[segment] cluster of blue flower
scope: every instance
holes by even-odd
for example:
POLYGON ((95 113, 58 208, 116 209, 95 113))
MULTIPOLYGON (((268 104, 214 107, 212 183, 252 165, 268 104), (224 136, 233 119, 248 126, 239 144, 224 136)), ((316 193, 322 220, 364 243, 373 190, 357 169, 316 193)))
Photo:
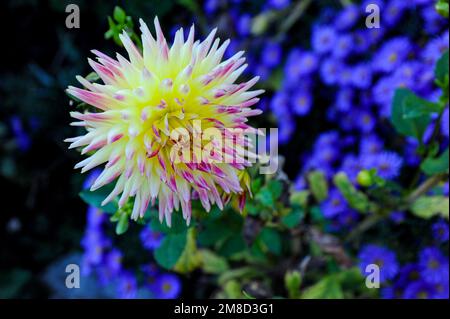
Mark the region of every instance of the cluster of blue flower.
MULTIPOLYGON (((367 265, 375 264, 380 267, 380 283, 385 284, 391 280, 391 284, 382 289, 382 297, 389 299, 395 298, 416 299, 422 298, 429 299, 433 298, 442 299, 449 299, 449 262, 448 258, 444 256, 439 248, 435 247, 425 247, 419 253, 418 260, 414 263, 410 263, 400 266, 394 251, 382 246, 372 245, 367 245, 361 250, 359 255, 361 272, 365 273, 367 265)), ((447 222, 442 221, 438 221, 433 227, 436 239, 441 242, 448 241, 449 231, 447 222)))
MULTIPOLYGON (((152 262, 151 254, 149 254, 149 262, 138 269, 125 269, 123 261, 124 257, 122 251, 113 245, 113 242, 107 234, 104 223, 107 217, 105 213, 95 207, 89 206, 87 213, 87 223, 84 236, 81 243, 84 250, 83 258, 82 271, 84 275, 95 275, 102 286, 113 286, 116 291, 115 296, 118 298, 130 299, 131 298, 153 298, 170 299, 175 298, 181 293, 181 283, 179 278, 175 274, 163 272, 152 262), (138 278, 138 273, 142 274, 139 278, 143 277, 142 284, 138 278)), ((161 234, 154 232, 148 227, 144 227, 140 234, 140 238, 143 249, 152 251, 160 245, 162 238, 161 234)), ((89 188, 100 172, 94 170, 85 182, 84 188, 89 188)))
MULTIPOLYGON (((311 31, 310 45, 293 45, 293 37, 276 37, 277 41, 265 39, 262 46, 258 37, 251 37, 250 31, 254 15, 249 14, 243 1, 233 0, 228 3, 238 39, 232 42, 240 49, 245 48, 250 61, 249 72, 269 81, 282 66, 282 82, 271 98, 261 101, 262 108, 270 108, 278 123, 280 144, 288 144, 297 132, 296 127, 300 118, 308 115, 319 106, 323 113, 326 125, 340 128, 320 134, 314 144, 311 152, 300 156, 302 168, 296 181, 296 187, 299 191, 307 186, 305 178, 307 172, 313 169, 321 169, 330 180, 335 173, 343 170, 354 183, 361 169, 376 169, 379 176, 387 180, 399 178, 403 168, 416 168, 420 160, 417 154, 418 142, 408 138, 403 145, 393 145, 382 138, 392 134, 389 121, 392 99, 397 88, 406 87, 422 97, 434 101, 439 98, 439 88, 435 86, 433 70, 436 62, 449 46, 448 21, 437 13, 432 0, 371 0, 345 6, 339 11, 328 9, 321 13, 311 31), (367 4, 377 4, 381 13, 381 28, 368 28, 364 25, 367 4)), ((384 290, 384 297, 416 298, 422 296, 448 298, 448 257, 443 256, 437 247, 425 248, 419 253, 419 260, 415 265, 407 264, 402 267, 397 263, 395 254, 386 248, 370 245, 360 252, 361 265, 380 260, 383 265, 381 269, 384 281, 394 280, 392 286, 384 290), (416 269, 419 275, 413 280, 410 276, 416 269)), ((351 209, 337 189, 331 189, 329 198, 322 205, 323 216, 331 221, 331 231, 348 230, 358 221, 360 214, 351 209)), ((433 235, 440 243, 448 241, 448 222, 443 220, 433 224, 433 235)), ((268 0, 261 10, 269 12, 286 9, 292 2, 288 0, 268 0)), ((204 10, 212 18, 224 2, 217 0, 206 0, 204 10)), ((443 143, 448 144, 449 132, 448 107, 443 117, 441 132, 443 143)), ((404 221, 405 212, 391 212, 390 219, 397 224, 404 221)), ((424 136, 424 143, 431 137, 435 122, 431 124, 424 136)), ((448 197, 448 182, 443 191, 448 197)))

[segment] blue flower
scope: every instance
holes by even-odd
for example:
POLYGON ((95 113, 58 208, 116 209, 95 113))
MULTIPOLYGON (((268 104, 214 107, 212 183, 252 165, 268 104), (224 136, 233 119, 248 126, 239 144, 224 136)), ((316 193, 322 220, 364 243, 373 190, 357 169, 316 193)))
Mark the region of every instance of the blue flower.
POLYGON ((399 274, 396 283, 398 286, 405 287, 411 283, 422 279, 421 278, 420 270, 417 264, 412 263, 408 263, 406 264, 400 268, 399 274))
POLYGON ((344 171, 352 182, 356 182, 356 179, 358 174, 363 168, 361 159, 351 154, 345 156, 343 160, 340 169, 340 171, 344 171))
POLYGON ((141 244, 142 242, 143 247, 149 250, 153 250, 159 247, 160 246, 163 239, 163 235, 161 233, 153 231, 149 226, 143 228, 140 234, 141 244))
POLYGON ((312 46, 314 51, 322 54, 330 51, 334 47, 336 40, 336 32, 332 27, 328 26, 316 26, 313 31, 312 36, 312 46))
POLYGON ((373 59, 372 67, 375 71, 386 72, 390 72, 396 69, 406 58, 410 52, 412 48, 410 41, 405 37, 398 37, 387 41, 375 55, 373 59))
POLYGON ((220 0, 206 0, 204 3, 204 9, 207 14, 210 15, 216 12, 219 7, 220 3, 220 0))
POLYGON ((304 66, 301 64, 299 62, 302 57, 302 52, 298 49, 294 49, 289 52, 289 54, 287 58, 286 64, 284 67, 284 73, 286 77, 287 82, 290 83, 297 83, 300 79, 301 75, 305 73, 303 73, 304 66))
POLYGON ((179 279, 176 275, 167 273, 166 274, 162 274, 157 277, 153 285, 153 292, 155 293, 155 297, 159 299, 172 299, 177 298, 181 291, 181 284, 179 279))
POLYGON ((356 88, 365 89, 366 89, 370 87, 372 83, 372 73, 371 68, 369 65, 365 64, 359 64, 353 68, 352 77, 352 83, 356 88))
POLYGON ((379 154, 375 154, 367 157, 364 161, 364 165, 366 169, 371 169, 375 168, 377 170, 377 174, 381 177, 385 179, 392 179, 398 176, 402 167, 403 163, 403 159, 395 153, 386 151, 379 154))
POLYGON ((432 5, 428 6, 421 11, 421 15, 424 20, 423 26, 426 32, 431 35, 437 34, 445 25, 446 19, 441 16, 436 10, 433 3, 432 5))
POLYGON ((31 139, 28 133, 24 130, 22 120, 17 116, 12 116, 10 120, 12 131, 14 135, 15 140, 20 151, 25 152, 31 147, 31 139))
POLYGON ((100 227, 103 222, 105 219, 105 214, 99 209, 95 207, 91 206, 88 207, 87 216, 87 227, 94 228, 100 227))
POLYGON ((280 44, 273 42, 271 42, 266 45, 263 49, 261 59, 262 63, 268 67, 273 67, 279 64, 281 60, 282 54, 282 50, 280 44))
POLYGON ((250 34, 251 30, 252 17, 248 14, 243 14, 237 17, 236 27, 236 30, 239 35, 243 37, 247 36, 250 34))
POLYGON ((406 216, 405 217, 405 212, 397 211, 393 211, 395 212, 391 212, 391 214, 389 216, 390 220, 392 220, 395 224, 399 224, 401 223, 405 220, 406 216))
POLYGON ((354 94, 355 96, 354 91, 353 89, 349 87, 345 87, 338 91, 336 98, 335 106, 339 111, 346 112, 350 110, 354 104, 353 105, 354 94))
POLYGON ((294 94, 292 102, 293 106, 293 109, 294 113, 300 116, 303 116, 309 113, 312 103, 312 99, 311 95, 308 91, 304 90, 300 90, 294 94))
POLYGON ((334 24, 338 30, 346 30, 354 26, 358 19, 359 19, 361 11, 360 10, 357 5, 351 4, 349 5, 348 5, 342 10, 338 13, 336 18, 334 22, 334 24))
POLYGON ((407 5, 405 1, 403 0, 390 0, 383 12, 383 23, 386 23, 387 26, 391 26, 391 27, 398 23, 402 16, 407 5))
POLYGON ((132 299, 136 298, 137 292, 137 281, 133 274, 127 271, 124 271, 119 274, 117 288, 118 298, 125 299, 132 299))
POLYGON ((440 243, 447 242, 449 239, 449 224, 442 219, 432 225, 433 237, 439 241, 440 243))
POLYGON ((438 248, 433 247, 429 247, 422 250, 419 255, 419 264, 421 273, 425 281, 431 284, 436 284, 449 279, 449 265, 448 258, 445 257, 438 248))
POLYGON ((360 153, 363 154, 376 154, 382 151, 384 144, 382 140, 376 135, 374 134, 364 136, 361 140, 360 145, 360 153))
POLYGON ((374 264, 378 266, 380 270, 380 282, 383 283, 388 280, 392 279, 397 275, 399 267, 397 261, 396 256, 394 252, 384 247, 370 244, 362 248, 358 256, 360 262, 359 267, 360 265, 361 272, 364 276, 366 273, 366 267, 369 265, 374 264))
POLYGON ((351 53, 353 46, 353 37, 349 34, 346 34, 338 36, 333 47, 332 52, 333 56, 334 56, 338 58, 342 58, 346 57, 351 53))
POLYGON ((435 293, 435 290, 434 290, 432 285, 421 280, 409 284, 406 288, 405 287, 403 298, 406 299, 431 299, 435 293))
POLYGON ((322 203, 321 208, 323 216, 327 218, 331 218, 340 214, 347 210, 348 210, 348 206, 345 200, 341 194, 337 189, 332 189, 329 194, 329 197, 322 203))
POLYGON ((289 5, 291 1, 289 0, 268 0, 268 3, 267 3, 269 7, 275 9, 280 10, 285 8, 289 5))
POLYGON ((337 83, 337 82, 341 77, 341 73, 343 69, 343 65, 342 62, 336 59, 328 59, 323 62, 320 67, 320 74, 322 79, 325 84, 332 85, 337 83))
POLYGON ((362 110, 357 112, 357 114, 356 118, 354 118, 357 129, 358 127, 363 133, 368 133, 372 132, 375 127, 376 123, 375 119, 370 112, 365 110, 362 110))
POLYGON ((428 43, 422 52, 422 57, 429 66, 434 66, 437 61, 442 55, 449 47, 449 35, 448 31, 441 36, 431 40, 428 43))

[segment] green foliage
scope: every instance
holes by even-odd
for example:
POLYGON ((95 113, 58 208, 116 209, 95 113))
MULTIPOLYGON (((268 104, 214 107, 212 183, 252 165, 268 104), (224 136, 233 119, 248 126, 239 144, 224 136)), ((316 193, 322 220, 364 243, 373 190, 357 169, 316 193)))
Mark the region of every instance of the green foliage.
POLYGON ((328 187, 326 179, 324 174, 320 171, 313 171, 308 175, 308 179, 312 193, 318 202, 321 202, 325 200, 328 196, 328 187))
POLYGON ((166 269, 172 269, 177 263, 181 256, 185 250, 187 241, 187 232, 180 233, 172 234, 167 234, 164 238, 160 246, 154 251, 154 255, 155 259, 159 265, 166 269))
POLYGON ((430 116, 431 110, 427 113, 425 108, 421 106, 420 102, 415 94, 407 89, 401 88, 396 90, 393 101, 392 108, 391 122, 397 131, 398 132, 403 135, 413 137, 420 141, 430 121, 430 116), (420 107, 420 110, 412 110, 408 108, 412 106, 420 107), (408 114, 416 114, 416 117, 408 117, 408 114))
POLYGON ((446 18, 450 17, 449 16, 449 1, 447 0, 439 0, 435 5, 437 12, 446 18))
POLYGON ((300 288, 302 280, 301 275, 298 271, 294 271, 290 272, 286 272, 284 279, 286 289, 288 293, 289 298, 294 299, 296 299, 300 297, 300 288))
POLYGON ((350 181, 345 173, 341 172, 336 174, 334 178, 334 182, 340 191, 343 196, 347 201, 350 206, 356 210, 361 213, 367 213, 375 211, 376 207, 363 192, 357 190, 350 181))
POLYGON ((446 218, 448 221, 449 217, 449 198, 444 196, 425 196, 416 200, 413 204, 411 208, 412 212, 419 217, 423 218, 428 219, 434 216, 439 215, 446 218))
POLYGON ((441 155, 435 158, 427 158, 421 165, 421 167, 422 171, 428 175, 433 175, 437 174, 448 173, 449 169, 449 149, 447 148, 441 155))
POLYGON ((107 204, 103 206, 101 204, 113 189, 113 185, 107 185, 95 191, 83 190, 79 195, 86 203, 103 211, 109 214, 113 214, 117 212, 118 208, 118 200, 113 200, 107 204))

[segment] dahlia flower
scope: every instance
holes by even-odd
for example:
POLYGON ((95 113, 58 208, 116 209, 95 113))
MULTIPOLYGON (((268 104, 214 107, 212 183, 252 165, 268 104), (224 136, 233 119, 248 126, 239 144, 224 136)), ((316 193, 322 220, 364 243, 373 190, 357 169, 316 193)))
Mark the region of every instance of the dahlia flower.
POLYGON ((144 22, 140 20, 143 49, 137 48, 125 31, 119 36, 128 54, 129 60, 119 54, 114 59, 96 50, 92 51, 98 61, 87 60, 103 83, 93 83, 82 77, 76 78, 85 88, 69 87, 67 91, 70 95, 96 108, 93 112, 71 112, 71 116, 78 120, 71 125, 84 127, 88 131, 85 135, 67 139, 71 144, 69 148, 83 147, 81 153, 91 155, 76 165, 83 173, 104 163, 104 169, 92 185, 91 192, 116 180, 114 190, 102 201, 104 205, 120 195, 119 207, 125 205, 131 197, 135 199, 131 218, 136 219, 143 216, 148 207, 158 201, 160 220, 166 219, 167 224, 171 225, 171 214, 181 206, 184 219, 189 223, 191 216, 191 199, 198 197, 207 212, 214 203, 222 210, 224 204, 236 195, 242 208, 246 194, 249 190, 246 168, 250 166, 257 155, 249 151, 252 142, 247 134, 258 132, 246 123, 248 117, 260 114, 260 110, 249 108, 258 102, 257 96, 264 90, 248 90, 258 81, 258 77, 239 84, 234 83, 247 66, 242 51, 225 61, 220 62, 229 43, 215 39, 216 28, 202 41, 194 41, 194 25, 185 40, 182 28, 176 32, 173 45, 169 48, 157 18, 155 18, 156 41, 144 22), (206 128, 220 133, 220 139, 213 138, 204 140, 206 128), (197 144, 186 152, 185 145, 197 144))

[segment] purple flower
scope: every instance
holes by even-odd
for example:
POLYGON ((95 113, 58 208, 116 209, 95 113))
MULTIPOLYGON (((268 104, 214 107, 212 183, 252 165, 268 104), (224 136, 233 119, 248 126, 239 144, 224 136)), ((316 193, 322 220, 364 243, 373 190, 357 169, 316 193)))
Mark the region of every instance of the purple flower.
POLYGON ((376 135, 374 134, 364 136, 361 140, 360 145, 360 152, 362 155, 367 154, 376 154, 382 151, 384 144, 382 140, 376 135))
POLYGON ((329 218, 331 218, 340 214, 347 210, 348 210, 348 206, 345 200, 341 194, 337 189, 332 189, 330 192, 328 199, 323 202, 321 206, 321 209, 324 217, 329 218))
POLYGON ((177 298, 181 291, 181 284, 179 279, 176 275, 167 273, 166 274, 162 274, 157 277, 153 285, 153 292, 155 293, 155 297, 159 299, 172 299, 177 298))
POLYGON ((354 51, 359 53, 363 53, 364 52, 369 48, 371 44, 368 38, 367 33, 368 32, 365 28, 364 30, 358 30, 353 34, 354 40, 353 38, 354 51))
POLYGON ((449 108, 447 107, 444 111, 442 116, 441 129, 442 134, 446 137, 449 138, 449 108))
POLYGON ((392 220, 395 224, 399 224, 403 222, 405 220, 406 216, 405 217, 405 212, 397 211, 393 212, 392 211, 390 215, 389 216, 390 220, 392 220))
POLYGON ((362 89, 366 89, 370 87, 372 82, 372 72, 370 66, 366 64, 359 64, 353 68, 352 77, 352 84, 356 87, 362 89))
POLYGON ((24 130, 22 120, 17 116, 12 116, 10 120, 12 131, 14 135, 15 140, 20 151, 25 152, 29 149, 31 145, 31 141, 30 137, 26 131, 24 130))
POLYGON ((249 14, 244 14, 237 17, 236 28, 237 33, 241 36, 244 37, 249 35, 251 30, 251 26, 252 18, 249 14))
POLYGON ((325 84, 331 85, 336 84, 341 77, 341 73, 343 69, 343 65, 341 61, 334 59, 328 59, 323 62, 320 67, 320 74, 322 79, 325 84))
POLYGON ((280 44, 273 42, 271 42, 266 45, 263 49, 262 53, 261 60, 263 64, 270 68, 280 64, 281 59, 282 55, 282 50, 280 44))
POLYGON ((362 248, 360 252, 358 257, 361 263, 359 264, 361 272, 364 276, 366 273, 366 267, 369 265, 374 264, 378 266, 380 270, 380 282, 383 283, 389 280, 394 278, 398 272, 399 267, 397 261, 396 256, 394 252, 384 247, 370 244, 362 248))
POLYGON ((312 46, 315 52, 322 54, 330 51, 334 47, 336 40, 336 32, 332 27, 328 26, 316 26, 313 31, 312 36, 312 46))
POLYGON ((206 0, 204 3, 204 9, 207 14, 210 15, 216 12, 219 7, 220 3, 220 1, 218 0, 206 0))
POLYGON ((312 98, 309 92, 305 90, 302 90, 295 93, 292 100, 293 108, 294 113, 300 116, 303 116, 309 113, 312 103, 312 98))
POLYGON ((357 115, 355 119, 355 123, 358 128, 364 133, 368 133, 372 132, 375 127, 376 123, 375 119, 370 112, 365 110, 360 110, 362 111, 357 112, 357 115))
POLYGON ((289 114, 288 108, 289 102, 287 93, 282 91, 278 91, 273 97, 270 103, 270 108, 273 113, 278 117, 284 117, 289 114))
POLYGON ((377 174, 381 177, 385 179, 392 179, 398 176, 402 167, 403 163, 403 159, 395 153, 386 151, 381 153, 368 156, 364 160, 364 167, 367 169, 371 169, 375 168, 377 170, 377 174))
POLYGON ((429 247, 422 250, 419 255, 419 265, 421 273, 425 281, 431 284, 439 283, 449 279, 449 265, 448 258, 445 257, 438 248, 433 247, 429 247))
POLYGON ((403 298, 406 299, 431 299, 435 292, 432 285, 425 282, 421 280, 409 284, 406 288, 405 287, 403 298))
POLYGON ((352 88, 346 87, 338 91, 336 98, 335 106, 339 111, 346 112, 350 110, 354 104, 353 105, 354 92, 352 88))
POLYGON ((161 233, 153 231, 149 226, 143 228, 140 234, 140 236, 141 242, 144 248, 149 250, 153 250, 159 247, 160 246, 163 239, 163 235, 161 233))
POLYGON ((338 36, 336 40, 332 50, 333 56, 337 57, 338 58, 344 58, 348 56, 351 53, 353 45, 353 38, 352 36, 348 34, 343 34, 345 35, 338 36))
POLYGON ((423 26, 425 30, 428 34, 433 35, 439 32, 445 25, 446 20, 439 14, 438 13, 435 8, 433 3, 432 5, 428 6, 421 11, 422 17, 424 21, 423 26))
POLYGON ((334 22, 334 24, 338 30, 346 30, 354 26, 358 19, 359 19, 360 13, 361 12, 357 5, 351 4, 352 5, 347 5, 344 9, 339 12, 334 22))
POLYGON ((422 57, 426 63, 430 66, 434 66, 437 61, 442 55, 449 47, 449 33, 447 32, 441 36, 434 39, 428 42, 422 53, 422 57))
POLYGON ((408 263, 406 264, 400 268, 399 274, 396 283, 399 286, 404 287, 408 285, 413 282, 415 282, 421 279, 420 271, 418 265, 417 265, 413 263, 408 263))
POLYGON ((133 274, 127 271, 123 271, 118 277, 118 282, 117 289, 118 297, 122 299, 133 299, 136 297, 137 293, 137 281, 133 274))
POLYGON ((286 77, 287 82, 292 83, 297 83, 300 79, 303 73, 303 65, 299 63, 300 59, 301 59, 302 55, 301 51, 298 49, 294 49, 289 52, 289 54, 287 58, 286 64, 284 67, 284 73, 286 77))
POLYGON ((311 73, 316 71, 318 66, 318 59, 316 55, 312 52, 305 51, 298 54, 296 63, 298 63, 301 67, 299 73, 302 76, 311 74, 311 73))
POLYGON ((392 0, 390 1, 389 1, 386 7, 383 11, 383 22, 388 26, 392 26, 396 25, 401 18, 405 9, 407 5, 405 1, 403 0, 392 0))
POLYGON ((387 41, 375 55, 373 59, 372 67, 375 71, 386 72, 390 72, 396 69, 406 58, 410 52, 412 48, 410 41, 405 37, 398 37, 387 41))
POLYGON ((356 182, 356 179, 358 174, 363 168, 363 167, 361 163, 361 159, 355 156, 350 154, 350 155, 345 156, 343 160, 341 165, 340 170, 346 173, 349 178, 352 182, 356 182))
POLYGON ((291 1, 289 0, 268 0, 268 3, 267 3, 269 7, 275 9, 280 10, 285 8, 289 5, 291 1))
POLYGON ((96 228, 100 227, 102 223, 105 219, 105 214, 99 209, 95 207, 91 206, 88 207, 87 216, 87 227, 92 228, 96 228))
POLYGON ((447 242, 449 239, 449 224, 442 219, 432 225, 433 238, 434 237, 438 241, 442 243, 447 242))

